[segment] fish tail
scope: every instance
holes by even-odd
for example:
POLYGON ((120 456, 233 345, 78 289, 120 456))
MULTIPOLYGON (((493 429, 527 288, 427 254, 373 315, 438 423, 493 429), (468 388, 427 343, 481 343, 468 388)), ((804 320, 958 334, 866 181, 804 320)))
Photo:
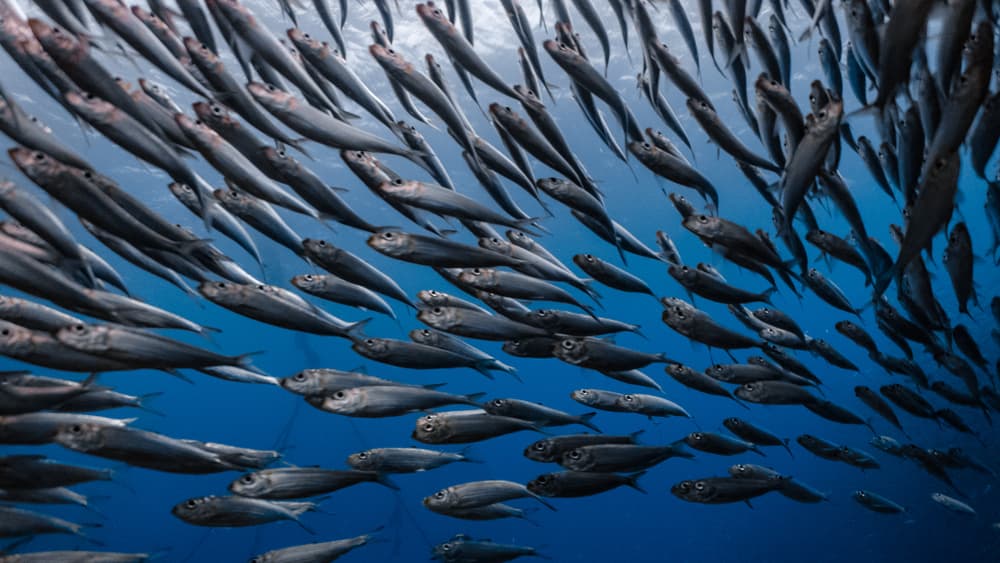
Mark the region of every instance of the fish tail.
POLYGON ((794 458, 795 457, 793 452, 791 448, 790 447, 790 438, 786 438, 782 440, 783 444, 782 443, 783 446, 792 458, 794 458))
POLYGON ((626 485, 644 494, 648 494, 646 490, 641 486, 639 485, 638 480, 645 475, 648 471, 640 471, 627 476, 626 477, 626 485))
POLYGON ((548 508, 553 511, 558 511, 557 508, 542 497, 532 492, 528 491, 529 495, 548 508))
POLYGON ((390 479, 387 474, 381 473, 376 473, 374 481, 375 482, 388 488, 396 491, 400 490, 399 486, 390 479))
POLYGON ((583 414, 578 417, 578 423, 599 433, 604 433, 597 426, 590 422, 596 415, 596 412, 590 412, 583 414))

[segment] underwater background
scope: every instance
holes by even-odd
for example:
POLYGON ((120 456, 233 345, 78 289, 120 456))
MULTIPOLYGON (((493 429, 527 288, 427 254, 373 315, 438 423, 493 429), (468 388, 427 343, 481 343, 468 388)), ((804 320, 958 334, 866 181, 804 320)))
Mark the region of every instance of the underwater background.
MULTIPOLYGON (((694 417, 651 420, 635 414, 600 412, 593 421, 607 434, 641 431, 643 444, 668 444, 698 429, 720 431, 723 418, 737 415, 792 440, 793 457, 779 447, 732 458, 696 453, 694 460, 672 459, 649 470, 640 482, 648 494, 624 487, 590 498, 552 499, 558 510, 551 512, 529 499, 510 503, 533 511, 524 519, 469 523, 436 514, 422 507, 421 498, 449 485, 481 479, 507 479, 524 483, 556 467, 529 461, 520 452, 541 434, 517 433, 474 444, 462 451, 481 463, 455 463, 430 472, 392 476, 400 491, 366 483, 337 492, 301 519, 316 535, 290 522, 240 529, 206 529, 189 525, 172 516, 169 508, 190 497, 224 493, 235 473, 193 476, 160 473, 78 454, 57 446, 0 448, 4 454, 43 453, 62 462, 116 469, 115 480, 75 487, 92 498, 93 512, 79 507, 27 507, 74 521, 101 523, 86 534, 106 546, 98 548, 76 537, 53 535, 36 537, 23 550, 87 548, 159 553, 162 561, 242 561, 269 549, 365 534, 381 527, 380 541, 345 555, 343 561, 428 561, 431 546, 457 534, 531 546, 555 561, 707 562, 1000 561, 1000 495, 989 478, 969 470, 954 474, 977 518, 949 512, 930 499, 931 493, 948 490, 910 461, 886 455, 868 445, 868 428, 830 423, 797 406, 751 405, 749 412, 727 398, 704 395, 679 385, 656 364, 642 370, 662 384, 664 396, 682 405, 694 417), (743 461, 772 467, 829 494, 829 502, 802 505, 776 494, 745 504, 710 506, 685 503, 670 494, 670 486, 683 479, 726 474, 726 467, 743 461), (882 468, 867 471, 817 458, 793 442, 805 432, 873 453, 882 468), (867 511, 850 497, 857 488, 875 491, 906 507, 906 514, 888 516, 867 511)), ((130 394, 158 393, 146 411, 112 411, 108 416, 139 417, 134 426, 173 436, 281 451, 290 465, 344 468, 347 455, 367 448, 419 446, 410 436, 417 414, 385 419, 353 419, 319 411, 279 387, 233 383, 187 371, 192 384, 159 372, 144 370, 101 375, 100 383, 130 394)), ((348 340, 299 333, 255 322, 185 293, 104 250, 66 209, 52 206, 81 242, 97 251, 121 273, 134 296, 218 330, 209 344, 195 335, 170 335, 229 354, 259 351, 253 364, 278 378, 318 366, 359 371, 407 383, 446 383, 446 392, 526 399, 575 414, 591 410, 569 399, 574 388, 598 388, 621 392, 648 392, 553 359, 514 358, 503 353, 498 342, 472 342, 517 369, 522 382, 501 373, 492 381, 470 369, 415 371, 379 364, 354 354, 348 340)), ((654 176, 631 156, 627 167, 600 142, 572 99, 566 76, 545 53, 540 54, 556 100, 543 100, 604 194, 609 215, 654 249, 657 229, 670 234, 686 264, 713 263, 734 285, 763 292, 766 283, 716 256, 682 225, 666 194, 676 191, 701 206, 697 193, 654 176)), ((256 276, 254 261, 230 240, 209 232, 166 190, 169 179, 96 134, 85 134, 5 56, 0 56, 0 83, 26 110, 48 123, 60 139, 167 218, 195 229, 256 276)), ((837 321, 852 318, 804 290, 801 300, 781 286, 772 305, 794 317, 810 336, 825 339, 862 369, 858 373, 840 370, 805 352, 795 355, 824 380, 824 397, 866 417, 872 414, 853 396, 854 385, 880 386, 905 380, 882 369, 833 328, 837 321)), ((988 302, 1000 289, 1000 272, 990 256, 991 231, 984 213, 985 183, 964 166, 958 211, 973 233, 979 300, 969 319, 961 316, 940 259, 945 240, 935 242, 934 289, 954 323, 965 323, 993 366, 998 354, 988 302)), ((730 156, 721 154, 686 111, 684 96, 665 79, 663 91, 692 140, 694 165, 719 188, 721 217, 773 233, 770 208, 750 186, 730 156)), ((661 306, 648 296, 599 287, 603 316, 641 325, 643 335, 617 334, 617 345, 666 355, 698 370, 729 361, 725 353, 692 343, 660 322, 661 306)), ((412 296, 424 289, 457 292, 429 268, 392 260, 366 247, 367 233, 282 212, 283 218, 303 237, 323 238, 355 253, 395 279, 412 296)), ((349 173, 335 150, 309 143, 314 160, 300 159, 331 185, 348 189, 342 195, 366 221, 418 232, 349 173)), ((508 83, 520 83, 516 39, 498 1, 472 0, 477 50, 508 83)), ((938 427, 935 422, 901 414, 911 441, 928 448, 960 447, 994 466, 999 465, 996 433, 976 408, 955 407, 983 440, 938 427)), ((635 87, 642 58, 633 33, 628 54, 609 6, 596 0, 611 38, 612 56, 607 76, 638 118, 639 125, 669 132, 635 87)), ((887 225, 900 219, 898 206, 877 186, 857 154, 844 149, 840 169, 858 203, 869 232, 895 255, 887 225)), ((404 114, 368 51, 368 21, 380 19, 371 2, 352 2, 345 31, 350 65, 399 116, 404 114)), ((621 266, 616 250, 573 219, 564 207, 554 205, 539 241, 566 263, 576 253, 591 253, 621 266)), ((695 2, 684 0, 701 48, 701 80, 728 126, 755 151, 763 150, 731 101, 732 84, 714 68, 703 46, 695 2)), ((400 0, 394 47, 413 62, 429 52, 442 62, 447 57, 415 15, 413 0, 400 0)), ((461 159, 460 149, 442 131, 420 126, 461 192, 486 203, 488 198, 461 159)), ((274 242, 255 234, 265 265, 261 280, 288 288, 291 276, 319 271, 274 242)), ((792 94, 806 108, 810 81, 822 77, 814 39, 794 44, 792 94)), ((146 62, 115 55, 101 59, 130 82, 144 76, 169 86, 175 99, 187 112, 195 99, 146 62)), ((872 293, 857 270, 820 261, 810 245, 810 263, 838 284, 857 308, 870 302, 872 293)), ((647 282, 658 296, 688 297, 659 261, 628 254, 627 269, 647 282)), ((392 301, 399 320, 376 314, 364 332, 379 337, 406 339, 407 331, 421 326, 412 310, 392 301)), ((445 63, 449 83, 477 133, 499 146, 495 131, 445 63)), ((664 4, 652 12, 661 38, 693 73, 693 63, 664 4)), ((272 0, 244 0, 274 34, 292 26, 272 0)), ((836 211, 815 205, 822 228, 846 238, 851 229, 836 211)), ((696 298, 694 303, 726 326, 743 331, 723 305, 696 298)), ((877 329, 870 305, 860 315, 881 349, 898 356, 900 351, 877 329)), ((328 36, 308 1, 298 25, 317 38, 328 36)), ((383 159, 404 177, 430 181, 426 173, 402 158, 383 159)), ((933 380, 952 378, 917 346, 915 359, 933 380)), ((592 31, 580 19, 575 26, 597 67, 601 52, 592 31)), ((362 320, 371 314, 306 297, 345 320, 362 320)), ((530 215, 544 216, 544 209, 510 184, 510 193, 530 215)), ((482 105, 514 103, 479 83, 475 84, 482 105)), ((793 37, 808 25, 797 4, 787 11, 793 37)), ((874 136, 871 118, 852 119, 855 136, 874 136)), ((533 30, 537 42, 552 37, 553 14, 546 2, 548 31, 537 24, 533 30)), ((222 178, 203 162, 190 163, 217 188, 222 178)), ((1 174, 42 195, 7 162, 1 174)), ((881 419, 873 420, 878 432, 906 439, 881 419)), ((860 107, 845 82, 845 114, 860 107)), ((367 130, 385 132, 367 113, 358 124, 367 130)), ((523 1, 530 20, 539 23, 536 3, 523 1)), ((24 364, 0 359, 0 369, 22 369, 24 364)), ((533 160, 538 178, 553 173, 533 160)), ((451 238, 475 244, 467 231, 451 238)), ((607 116, 613 132, 622 140, 616 121, 607 116)), ((554 434, 578 431, 567 427, 550 429, 554 434)), ((754 352, 736 351, 740 361, 754 352)))

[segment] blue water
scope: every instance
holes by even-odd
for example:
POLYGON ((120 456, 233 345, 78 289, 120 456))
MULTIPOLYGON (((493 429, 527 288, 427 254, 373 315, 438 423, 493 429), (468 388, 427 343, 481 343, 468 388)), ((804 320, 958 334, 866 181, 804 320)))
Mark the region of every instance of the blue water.
MULTIPOLYGON (((115 468, 115 481, 76 487, 92 498, 95 513, 76 507, 32 507, 74 521, 102 524, 86 534, 111 550, 160 552, 163 561, 240 561, 270 549, 358 535, 384 526, 383 539, 344 557, 344 561, 426 561, 432 546, 460 532, 501 542, 534 546, 556 561, 713 562, 996 561, 1000 497, 989 480, 971 470, 951 473, 980 515, 974 519, 949 512, 930 500, 931 493, 949 491, 912 463, 886 455, 868 445, 868 429, 831 423, 799 407, 740 406, 681 387, 654 365, 644 370, 662 384, 665 396, 685 407, 694 418, 651 421, 637 415, 601 412, 593 421, 607 433, 643 431, 645 444, 670 443, 697 429, 718 431, 724 418, 738 415, 790 439, 806 432, 873 453, 883 467, 867 471, 819 459, 793 443, 794 458, 780 448, 767 448, 767 458, 751 455, 729 458, 698 453, 693 461, 674 458, 652 469, 641 481, 648 495, 626 488, 584 499, 555 499, 555 513, 529 500, 511 503, 532 510, 527 521, 466 522, 431 513, 419 501, 445 486, 481 479, 527 480, 560 468, 523 459, 521 450, 541 435, 523 432, 472 445, 467 454, 482 464, 457 464, 421 474, 395 476, 399 493, 370 483, 337 492, 303 520, 316 536, 291 523, 210 531, 183 523, 170 514, 172 505, 192 497, 223 493, 236 475, 183 476, 132 468, 55 447, 3 448, 3 453, 40 452, 64 462, 115 468), (808 506, 771 494, 746 505, 707 506, 684 503, 669 493, 670 486, 683 479, 725 475, 727 467, 738 462, 763 463, 829 494, 830 502, 808 506), (873 490, 907 507, 906 515, 885 516, 867 511, 850 498, 858 488, 873 490)), ((351 419, 321 412, 279 388, 231 383, 192 373, 193 385, 159 372, 141 371, 102 375, 100 382, 130 394, 164 393, 149 404, 164 415, 122 410, 109 415, 140 417, 134 426, 174 436, 266 449, 280 446, 290 464, 342 468, 348 454, 371 447, 420 446, 409 437, 417 415, 383 419, 351 419)), ((52 205, 80 239, 114 265, 137 297, 222 331, 209 343, 184 333, 169 335, 232 354, 261 351, 254 364, 280 378, 305 368, 355 369, 408 383, 447 382, 446 391, 532 400, 576 414, 589 410, 568 398, 571 390, 588 387, 624 392, 647 392, 552 359, 537 360, 506 357, 498 343, 474 343, 517 369, 523 384, 501 374, 492 382, 472 370, 414 371, 381 365, 354 354, 347 340, 302 334, 258 323, 183 293, 123 261, 86 234, 67 210, 52 205)), ((656 229, 669 233, 687 263, 711 262, 734 284, 763 291, 765 282, 720 259, 683 228, 662 189, 700 202, 696 192, 660 180, 632 159, 633 174, 601 144, 571 99, 566 75, 542 52, 541 57, 558 101, 545 100, 575 150, 605 193, 609 213, 652 248, 656 229)), ((167 217, 202 232, 199 224, 166 190, 167 179, 97 135, 85 134, 4 55, 0 65, 3 87, 98 168, 167 217)), ((872 415, 853 395, 853 386, 907 382, 887 374, 832 326, 848 316, 807 292, 800 301, 783 286, 773 305, 792 315, 811 336, 827 340, 862 368, 860 374, 837 369, 804 352, 795 355, 824 380, 825 397, 866 417, 872 415)), ((722 217, 773 233, 770 209, 744 179, 732 159, 712 146, 686 111, 682 95, 664 78, 661 85, 691 138, 697 167, 720 189, 722 217)), ((603 315, 641 325, 646 336, 620 335, 617 344, 651 352, 662 352, 699 370, 727 357, 692 344, 660 322, 661 307, 648 297, 601 287, 603 315)), ((303 237, 321 237, 356 253, 395 278, 411 296, 423 288, 459 293, 427 268, 391 260, 365 247, 366 234, 338 225, 335 232, 310 220, 281 213, 303 237)), ((477 49, 508 82, 520 83, 515 38, 498 2, 473 0, 477 49)), ((302 160, 331 184, 349 189, 344 198, 372 223, 416 228, 375 197, 343 166, 336 152, 310 142, 315 161, 302 160)), ((899 210, 872 180, 858 157, 845 147, 840 167, 872 233, 894 254, 887 225, 899 222, 899 210)), ((987 462, 997 463, 996 435, 976 409, 953 407, 982 435, 986 449, 969 436, 899 413, 914 443, 937 448, 960 446, 987 462)), ((630 63, 610 9, 596 1, 611 35, 613 55, 609 76, 644 126, 667 131, 633 86, 642 59, 633 32, 630 63)), ((573 254, 588 252, 619 264, 616 251, 553 203, 554 216, 543 223, 553 233, 538 240, 567 264, 573 254)), ((408 120, 367 53, 369 20, 379 17, 371 3, 349 2, 349 61, 399 117, 408 120)), ((698 37, 704 84, 729 126, 755 151, 765 153, 730 102, 730 86, 712 66, 701 38, 694 1, 685 0, 698 37)), ((988 310, 972 307, 972 319, 960 317, 946 271, 937 266, 934 289, 954 322, 965 322, 991 362, 998 357, 988 310)), ((396 48, 421 69, 425 51, 447 60, 406 1, 397 21, 396 48)), ((976 253, 987 256, 990 236, 983 209, 985 185, 964 170, 959 211, 971 229, 976 253)), ((489 201, 463 163, 457 145, 441 132, 421 126, 461 192, 489 201)), ((316 270, 263 236, 254 235, 267 264, 262 279, 288 288, 291 276, 316 270)), ((806 109, 810 81, 822 77, 813 43, 794 46, 793 93, 806 109)), ((687 297, 660 262, 629 255, 627 268, 663 296, 687 297)), ((420 325, 412 311, 393 301, 399 323, 378 314, 366 329, 370 335, 405 339, 407 331, 420 325)), ((840 286, 856 306, 871 300, 857 270, 810 261, 840 286)), ((449 67, 448 78, 476 132, 499 147, 499 140, 449 67)), ((171 85, 182 108, 195 101, 158 73, 113 56, 106 63, 132 81, 143 75, 171 85)), ((690 70, 694 67, 667 10, 652 11, 662 37, 690 70)), ((975 265, 981 303, 986 305, 1000 283, 997 269, 988 261, 975 265)), ((99 548, 71 536, 35 538, 24 550, 99 548)), ((289 27, 272 0, 246 1, 276 34, 289 27)), ((845 237, 850 229, 836 212, 815 205, 822 228, 845 237)), ((863 312, 863 324, 884 351, 898 357, 902 353, 878 331, 870 307, 863 312)), ((253 274, 258 273, 251 259, 226 238, 206 234, 253 274)), ((742 330, 724 307, 699 298, 695 303, 728 326, 742 330)), ((601 60, 599 44, 579 16, 574 21, 592 60, 601 60)), ((916 359, 933 380, 956 381, 920 350, 916 359)), ((428 180, 425 173, 400 158, 384 159, 404 176, 428 180)), ((300 10, 300 26, 316 36, 326 36, 317 16, 300 10)), ((369 314, 316 300, 317 304, 350 321, 369 314)), ((475 86, 484 107, 495 100, 522 109, 483 85, 475 86)), ((543 211, 515 186, 506 187, 531 215, 543 211)), ((852 121, 855 134, 877 137, 867 120, 852 121)), ((202 162, 196 170, 218 186, 221 177, 202 162)), ((880 419, 873 420, 879 432, 906 439, 880 419)), ((4 173, 26 188, 32 184, 10 166, 4 173)), ((550 37, 554 14, 548 13, 549 32, 535 26, 536 41, 550 37)), ((367 117, 360 124, 387 137, 389 132, 367 117)), ((523 2, 532 22, 538 22, 535 2, 523 2)), ((857 109, 845 79, 846 111, 857 109)), ((807 22, 790 13, 795 36, 807 22)), ((538 178, 553 174, 540 163, 533 162, 538 178)), ((937 265, 946 242, 934 242, 937 265)), ((0 360, 0 370, 24 365, 0 360)), ((473 242, 463 231, 454 240, 473 242)), ((750 84, 760 70, 755 59, 750 84)))

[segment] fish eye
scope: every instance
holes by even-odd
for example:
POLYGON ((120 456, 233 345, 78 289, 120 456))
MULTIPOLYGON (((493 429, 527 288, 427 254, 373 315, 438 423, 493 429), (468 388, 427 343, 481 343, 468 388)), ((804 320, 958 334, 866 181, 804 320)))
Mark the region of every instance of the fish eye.
POLYGON ((489 239, 491 243, 496 244, 501 244, 502 242, 499 238, 495 237, 492 237, 489 239))
POLYGON ((212 107, 212 113, 216 115, 221 115, 222 113, 222 108, 219 106, 214 104, 210 107, 212 107))
POLYGON ((705 488, 705 483, 700 481, 696 483, 695 482, 694 488, 699 491, 703 491, 705 488))
POLYGON ((575 460, 580 458, 582 454, 579 450, 572 450, 567 454, 570 458, 575 460))
POLYGON ((684 272, 688 272, 689 270, 688 266, 684 265, 686 266, 682 266, 681 269, 684 272))
POLYGON ((339 399, 344 399, 346 395, 344 391, 338 391, 334 394, 334 398, 339 399))
POLYGON ((569 349, 573 349, 575 347, 575 343, 572 341, 568 340, 564 340, 561 344, 563 348, 569 350, 569 349))
POLYGON ((299 381, 303 381, 307 378, 303 372, 300 372, 293 376, 293 380, 299 381))
POLYGON ((366 339, 365 342, 365 344, 369 346, 373 346, 375 344, 375 340, 373 339, 366 339))
POLYGON ((394 237, 394 233, 390 232, 386 232, 382 234, 382 238, 386 240, 392 240, 394 237))
POLYGON ((452 545, 447 543, 445 544, 443 544, 440 546, 443 551, 449 551, 452 549, 452 545))
POLYGON ((0 330, 0 335, 5 336, 9 336, 11 332, 8 328, 2 328, 4 329, 0 330))
POLYGON ((745 464, 737 464, 735 467, 738 472, 745 472, 749 469, 748 468, 745 464))
POLYGON ((370 455, 366 452, 362 452, 357 455, 358 459, 359 459, 363 460, 368 458, 369 456, 370 455))
POLYGON ((752 391, 755 390, 756 386, 752 383, 746 383, 748 384, 744 384, 744 389, 748 391, 752 391))
POLYGON ((252 474, 245 474, 245 475, 241 477, 240 481, 244 483, 249 484, 253 482, 254 478, 252 474))
POLYGON ((647 150, 648 150, 652 147, 651 146, 648 142, 643 142, 642 145, 643 148, 647 150))
POLYGON ((594 256, 590 254, 585 254, 584 257, 586 261, 590 262, 594 262, 595 260, 594 256))
POLYGON ((699 222, 703 223, 707 223, 708 221, 708 217, 705 215, 699 215, 698 220, 699 222))
POLYGON ((311 274, 306 274, 301 278, 306 281, 312 281, 314 278, 315 277, 311 274))
POLYGON ((435 498, 440 499, 444 499, 446 495, 447 494, 443 491, 440 491, 434 494, 435 498))
POLYGON ((77 324, 72 327, 72 329, 76 332, 81 332, 85 331, 85 326, 82 324, 77 324))
POLYGON ((697 441, 703 440, 705 435, 700 432, 697 432, 692 434, 692 438, 697 441))
POLYGON ((385 51, 390 55, 395 55, 395 51, 392 49, 390 48, 385 51))
POLYGON ((533 449, 537 451, 542 451, 546 449, 545 444, 542 442, 537 442, 533 445, 533 449))
POLYGON ((39 152, 35 152, 34 155, 34 160, 38 161, 42 161, 46 158, 44 154, 44 153, 39 152))
POLYGON ((276 89, 274 85, 269 83, 266 85, 266 89, 270 92, 274 92, 276 89))
POLYGON ((191 509, 192 509, 196 508, 197 504, 197 503, 193 498, 185 502, 185 507, 191 509))
POLYGON ((583 396, 591 394, 590 393, 590 391, 586 389, 583 389, 578 391, 579 395, 583 396))
POLYGON ((81 433, 83 430, 81 425, 72 425, 74 426, 70 427, 70 432, 76 434, 81 433))
POLYGON ((395 185, 402 185, 405 183, 404 182, 401 178, 397 178, 392 181, 392 183, 395 185))
POLYGON ((435 307, 432 309, 432 313, 436 315, 440 315, 443 314, 443 308, 439 307, 435 307))
POLYGON ((266 289, 266 287, 264 285, 260 284, 258 284, 255 288, 261 291, 267 290, 266 289))
POLYGON ((496 407, 500 407, 504 406, 505 402, 503 399, 494 399, 496 400, 492 401, 492 405, 496 407))
POLYGON ((423 329, 422 331, 421 329, 421 334, 426 337, 428 337, 432 335, 431 331, 427 329, 423 329))

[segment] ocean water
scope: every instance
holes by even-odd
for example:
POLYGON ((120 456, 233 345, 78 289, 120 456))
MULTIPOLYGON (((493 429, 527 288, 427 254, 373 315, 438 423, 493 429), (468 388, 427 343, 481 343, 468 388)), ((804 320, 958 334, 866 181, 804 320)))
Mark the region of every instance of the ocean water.
MULTIPOLYGON (((1000 556, 1000 498, 990 479, 971 471, 951 472, 979 517, 953 514, 931 500, 931 492, 950 492, 913 463, 874 450, 866 427, 837 425, 796 406, 740 405, 679 386, 656 363, 643 370, 662 384, 664 396, 684 406, 694 417, 648 420, 635 414, 600 412, 593 421, 607 434, 642 431, 644 444, 667 444, 697 430, 721 431, 724 418, 737 415, 792 440, 793 457, 779 447, 732 458, 697 452, 694 460, 671 459, 648 471, 640 481, 647 494, 626 488, 583 499, 553 499, 554 512, 529 499, 510 503, 531 510, 527 520, 466 522, 425 510, 420 499, 450 485, 484 479, 527 480, 560 468, 527 460, 520 452, 542 434, 518 433, 471 445, 465 453, 482 463, 459 463, 421 474, 393 476, 399 491, 367 483, 334 493, 301 520, 315 535, 290 522, 240 529, 204 529, 184 523, 170 513, 172 506, 189 498, 224 493, 237 473, 197 476, 160 473, 71 452, 58 446, 2 448, 4 454, 41 453, 61 461, 116 469, 115 481, 75 487, 92 498, 93 511, 75 507, 31 507, 72 521, 100 524, 86 535, 104 548, 71 536, 38 537, 18 551, 77 548, 156 552, 163 561, 241 561, 270 549, 353 536, 379 529, 379 541, 345 556, 344 561, 427 561, 431 546, 458 534, 535 547, 552 560, 570 562, 763 562, 996 561, 1000 556), (745 504, 710 506, 685 503, 669 493, 671 485, 685 479, 725 475, 730 464, 762 463, 829 494, 829 502, 801 505, 774 493, 745 504), (882 468, 867 471, 817 458, 793 442, 805 432, 873 453, 882 468), (907 507, 905 515, 881 515, 867 511, 850 497, 855 489, 873 490, 907 507)), ((322 412, 280 388, 219 381, 191 371, 191 384, 157 371, 102 374, 99 382, 131 394, 163 393, 148 403, 155 412, 120 410, 109 415, 139 417, 134 426, 174 436, 264 449, 279 448, 290 465, 344 468, 347 455, 367 448, 421 446, 409 437, 418 414, 384 419, 353 419, 322 412)), ((255 322, 185 293, 119 259, 88 235, 71 213, 54 202, 52 207, 83 241, 117 268, 136 297, 222 331, 209 341, 170 331, 170 336, 231 354, 258 352, 253 364, 280 378, 306 368, 354 369, 407 383, 446 383, 445 391, 530 400, 576 414, 591 410, 569 399, 574 388, 598 388, 621 392, 649 392, 555 360, 507 357, 496 342, 472 343, 517 368, 523 383, 501 373, 492 381, 470 369, 417 371, 385 366, 356 355, 344 339, 303 334, 255 322)), ((627 166, 602 145, 572 100, 567 77, 542 50, 540 56, 556 98, 545 103, 605 195, 609 214, 652 248, 659 229, 674 239, 686 264, 713 263, 734 285, 764 291, 766 282, 722 260, 684 228, 665 194, 676 191, 701 206, 697 193, 656 177, 631 157, 627 166)), ((94 133, 85 133, 6 56, 0 56, 0 83, 24 108, 46 122, 61 139, 164 216, 197 230, 260 279, 288 288, 291 276, 318 270, 288 251, 254 232, 266 266, 261 274, 250 257, 227 239, 209 232, 167 192, 168 178, 94 133)), ((836 368, 805 352, 795 355, 823 379, 824 397, 867 418, 874 415, 854 397, 853 386, 910 382, 887 373, 833 328, 836 321, 852 318, 804 290, 801 300, 782 286, 772 304, 793 316, 810 336, 827 340, 862 369, 858 374, 836 368)), ((1000 274, 989 257, 991 236, 983 208, 986 185, 964 167, 958 213, 969 224, 977 256, 976 277, 981 305, 962 317, 941 260, 944 237, 935 240, 934 290, 953 321, 966 324, 991 363, 998 355, 988 303, 1000 285, 1000 274)), ((720 216, 773 233, 771 210, 747 182, 730 156, 717 150, 686 111, 683 95, 665 77, 660 85, 692 141, 694 165, 720 189, 720 216)), ((650 297, 601 287, 601 315, 641 325, 643 335, 619 334, 616 344, 667 355, 698 370, 729 361, 725 353, 690 342, 660 322, 661 306, 650 297)), ((411 297, 424 288, 460 293, 428 268, 395 261, 366 247, 367 233, 281 213, 302 237, 324 238, 359 255, 400 283, 411 297)), ((342 163, 336 151, 309 142, 314 160, 299 159, 331 184, 348 190, 343 196, 368 222, 418 230, 366 189, 342 163)), ((510 83, 521 83, 515 35, 496 0, 473 0, 476 50, 510 83)), ((611 38, 612 56, 607 76, 635 113, 640 125, 669 133, 634 86, 642 58, 633 29, 627 52, 610 7, 595 0, 611 38)), ((977 409, 954 406, 984 442, 903 413, 898 414, 913 442, 925 447, 959 447, 997 466, 996 433, 977 409)), ((861 160, 845 146, 840 167, 870 231, 894 255, 887 225, 900 222, 900 208, 877 187, 861 160)), ((368 22, 379 17, 372 2, 348 2, 349 63, 400 118, 409 121, 368 52, 368 22)), ((576 253, 591 253, 621 266, 616 250, 575 221, 565 208, 550 201, 554 215, 541 221, 550 234, 536 238, 567 264, 576 253)), ((713 67, 702 39, 695 1, 682 0, 694 25, 700 53, 701 79, 729 127, 755 152, 765 153, 731 101, 732 85, 713 67)), ((416 15, 413 0, 402 0, 396 18, 395 48, 422 70, 424 53, 448 60, 416 15)), ((307 298, 348 321, 374 317, 365 330, 372 336, 405 339, 407 331, 422 326, 403 304, 391 302, 400 320, 307 298)), ((461 192, 492 204, 461 160, 461 149, 440 130, 420 126, 461 192)), ((793 95, 808 109, 809 83, 822 76, 814 39, 793 45, 793 95)), ((809 245, 810 263, 839 285, 854 305, 862 308, 872 299, 860 273, 844 264, 826 264, 809 245)), ((195 98, 145 63, 110 53, 101 60, 131 82, 146 76, 169 86, 177 102, 188 111, 195 98)), ((626 269, 644 279, 658 295, 688 298, 661 262, 629 254, 626 269)), ((477 133, 500 147, 495 131, 449 66, 446 77, 477 133)), ((664 3, 652 12, 660 36, 691 72, 694 64, 664 3)), ((291 27, 273 0, 245 0, 272 33, 291 27)), ((845 237, 850 227, 830 205, 813 205, 822 228, 845 237)), ((551 37, 555 14, 545 1, 547 30, 540 25, 536 3, 524 1, 537 43, 551 37)), ((877 328, 871 307, 864 308, 861 321, 885 353, 903 355, 877 328)), ((573 21, 594 64, 601 67, 600 45, 576 11, 573 21)), ((729 327, 744 331, 723 305, 696 298, 695 304, 729 327)), ((915 358, 933 380, 957 381, 915 345, 915 358)), ((309 8, 297 10, 300 27, 317 37, 327 37, 318 17, 309 8)), ((399 157, 382 159, 404 176, 430 181, 426 173, 399 157)), ((476 82, 479 102, 508 104, 524 116, 517 103, 476 82)), ((542 216, 545 211, 515 186, 504 184, 527 213, 542 216)), ((793 37, 807 24, 797 3, 788 12, 793 37)), ((851 119, 854 134, 878 138, 869 119, 851 119)), ((221 188, 221 177, 202 161, 191 160, 200 174, 221 188)), ((872 423, 880 433, 910 441, 877 416, 872 423)), ((12 165, 2 174, 40 194, 12 165)), ((360 125, 387 138, 388 130, 365 116, 360 125)), ((845 75, 846 112, 860 107, 849 91, 845 75)), ((553 175, 542 163, 531 161, 538 178, 553 175)), ((24 364, 2 359, 0 369, 23 369, 24 364)), ((622 133, 607 109, 607 120, 621 143, 622 133)), ((939 396, 927 394, 936 407, 947 406, 939 396)), ((753 58, 750 85, 761 69, 753 58)), ((474 243, 466 231, 451 238, 474 243)), ((569 427, 550 430, 555 434, 580 431, 569 427)), ((228 67, 238 75, 234 59, 227 54, 228 67)), ((735 352, 740 361, 755 352, 735 352)))

